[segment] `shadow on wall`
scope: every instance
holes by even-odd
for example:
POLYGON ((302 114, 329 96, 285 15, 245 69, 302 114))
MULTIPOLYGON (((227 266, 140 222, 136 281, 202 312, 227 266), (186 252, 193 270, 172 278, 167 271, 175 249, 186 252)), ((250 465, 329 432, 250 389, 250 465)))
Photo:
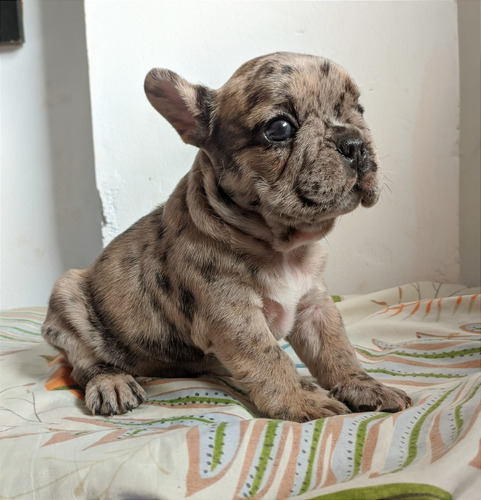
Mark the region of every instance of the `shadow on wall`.
POLYGON ((481 8, 479 2, 469 2, 463 1, 457 3, 458 11, 460 84, 460 232, 460 246, 461 280, 463 284, 479 286, 481 282, 481 201, 479 196, 481 185, 481 140, 480 97, 481 93, 480 72, 479 43, 481 32, 480 20, 481 16, 481 8))
POLYGON ((95 181, 95 177, 87 58, 86 49, 84 7, 83 2, 68 2, 46 1, 40 3, 41 29, 45 45, 44 50, 45 85, 46 104, 48 111, 48 124, 51 153, 51 164, 53 180, 53 194, 57 232, 57 241, 63 269, 88 267, 101 250, 101 204, 95 181))

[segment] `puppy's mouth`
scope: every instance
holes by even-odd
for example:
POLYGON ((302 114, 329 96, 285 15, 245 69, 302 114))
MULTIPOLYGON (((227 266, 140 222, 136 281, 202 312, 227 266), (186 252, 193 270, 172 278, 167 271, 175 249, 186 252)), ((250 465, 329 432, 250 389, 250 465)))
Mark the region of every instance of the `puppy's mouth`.
POLYGON ((374 205, 378 200, 379 194, 376 172, 369 172, 363 176, 352 176, 345 180, 344 184, 334 191, 319 189, 314 191, 310 189, 303 190, 301 186, 294 190, 295 199, 286 197, 286 203, 269 210, 269 218, 274 217, 275 224, 281 224, 307 232, 315 232, 322 231, 324 227, 338 217, 353 211, 360 205, 367 207, 374 205))
POLYGON ((379 195, 377 187, 374 179, 375 173, 369 173, 366 177, 362 177, 348 179, 342 188, 336 193, 329 193, 329 197, 324 193, 316 193, 302 192, 302 189, 297 189, 296 194, 303 207, 311 212, 311 215, 321 218, 330 218, 347 213, 355 209, 360 204, 366 207, 370 207, 377 202, 379 195))

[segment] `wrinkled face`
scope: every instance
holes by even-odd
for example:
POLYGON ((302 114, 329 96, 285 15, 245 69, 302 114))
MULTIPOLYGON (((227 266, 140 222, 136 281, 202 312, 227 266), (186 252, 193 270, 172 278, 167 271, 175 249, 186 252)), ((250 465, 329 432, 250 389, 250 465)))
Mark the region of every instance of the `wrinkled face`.
POLYGON ((319 229, 324 222, 354 209, 361 203, 365 206, 371 206, 377 201, 379 193, 378 161, 372 139, 363 117, 363 108, 358 102, 359 90, 346 71, 334 63, 323 58, 285 53, 279 53, 252 60, 242 66, 224 86, 215 93, 212 105, 213 112, 210 138, 204 148, 214 161, 219 188, 243 208, 260 213, 267 222, 307 231, 319 229))

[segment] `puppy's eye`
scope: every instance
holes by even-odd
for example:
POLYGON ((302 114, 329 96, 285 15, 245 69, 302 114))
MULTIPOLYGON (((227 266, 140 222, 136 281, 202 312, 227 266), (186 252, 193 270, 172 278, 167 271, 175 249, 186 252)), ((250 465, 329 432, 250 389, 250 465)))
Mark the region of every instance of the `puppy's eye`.
POLYGON ((266 127, 264 132, 265 136, 269 141, 276 142, 282 142, 287 140, 293 137, 296 131, 292 124, 287 120, 283 118, 279 118, 269 123, 266 127))
POLYGON ((358 104, 357 107, 357 112, 362 115, 363 115, 365 110, 364 111, 364 107, 360 104, 358 104))

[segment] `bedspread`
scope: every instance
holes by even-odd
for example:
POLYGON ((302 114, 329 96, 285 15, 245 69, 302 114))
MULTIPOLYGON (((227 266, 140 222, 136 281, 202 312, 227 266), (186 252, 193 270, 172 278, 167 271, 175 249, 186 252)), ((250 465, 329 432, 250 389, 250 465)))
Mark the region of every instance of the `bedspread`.
MULTIPOLYGON (((232 378, 211 376, 171 379, 139 378, 149 397, 145 404, 130 413, 116 417, 92 416, 84 406, 82 395, 62 357, 44 342, 39 332, 46 308, 20 309, 2 312, 1 342, 0 435, 0 498, 29 499, 221 499, 253 498, 266 499, 379 499, 384 498, 477 499, 481 488, 481 387, 480 314, 481 296, 479 290, 422 281, 362 296, 336 298, 351 340, 367 372, 384 383, 404 389, 413 399, 413 407, 399 413, 366 412, 317 420, 303 424, 262 418, 241 387, 232 378)), ((287 342, 281 343, 304 378, 313 379, 287 342)))

